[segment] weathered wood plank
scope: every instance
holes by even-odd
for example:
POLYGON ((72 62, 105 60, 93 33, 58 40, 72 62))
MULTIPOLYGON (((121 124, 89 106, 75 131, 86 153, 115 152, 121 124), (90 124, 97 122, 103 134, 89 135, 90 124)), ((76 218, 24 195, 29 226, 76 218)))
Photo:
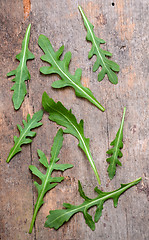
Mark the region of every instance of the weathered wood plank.
POLYGON ((13 158, 9 164, 5 163, 9 152, 13 144, 13 136, 19 134, 17 129, 16 124, 22 124, 22 119, 26 119, 28 111, 30 112, 27 106, 27 98, 18 112, 14 111, 13 105, 11 99, 13 92, 9 91, 13 84, 10 79, 7 79, 6 74, 17 67, 18 63, 15 59, 15 55, 21 51, 21 43, 23 39, 27 25, 28 24, 23 22, 23 5, 21 1, 6 1, 1 1, 1 48, 1 57, 0 61, 1 69, 1 76, 0 87, 1 91, 0 98, 0 107, 1 111, 0 116, 0 133, 1 137, 0 143, 1 149, 0 172, 0 214, 1 218, 0 225, 0 239, 4 240, 13 239, 11 240, 20 239, 25 239, 29 240, 34 239, 34 235, 30 236, 28 232, 30 222, 29 221, 32 215, 33 200, 32 185, 32 178, 28 170, 28 166, 31 162, 31 158, 30 147, 24 146, 22 148, 22 153, 20 153, 13 158))
POLYGON ((47 239, 53 240, 57 239, 70 240, 90 239, 131 240, 140 239, 147 240, 149 236, 148 225, 148 186, 149 172, 148 161, 149 129, 148 118, 149 94, 147 50, 148 28, 148 6, 147 0, 142 1, 118 0, 113 2, 109 1, 72 1, 68 0, 60 1, 49 0, 13 1, 2 1, 1 7, 2 37, 1 61, 2 71, 0 103, 1 108, 0 123, 1 139, 0 188, 1 210, 0 235, 1 239, 19 239, 23 240, 30 239, 38 240, 47 239), (126 183, 142 176, 143 180, 138 186, 127 191, 119 200, 118 208, 114 209, 112 201, 106 203, 100 220, 96 225, 96 229, 93 233, 86 225, 82 215, 78 214, 57 231, 44 228, 45 219, 51 209, 61 208, 63 202, 69 202, 73 204, 78 204, 82 202, 78 193, 77 180, 81 180, 85 192, 91 197, 95 196, 93 190, 97 183, 93 172, 85 156, 77 146, 78 142, 73 136, 64 135, 64 145, 60 154, 61 162, 74 164, 74 168, 64 172, 65 180, 45 196, 45 203, 38 213, 34 231, 30 236, 28 232, 33 210, 33 202, 35 203, 37 196, 37 191, 33 185, 32 176, 28 169, 29 164, 34 164, 43 172, 45 171, 38 162, 37 149, 41 149, 49 159, 51 147, 58 128, 56 124, 49 121, 46 113, 43 118, 43 126, 36 130, 37 134, 31 145, 22 148, 22 153, 16 155, 8 166, 5 162, 9 151, 13 144, 13 136, 17 134, 16 124, 26 117, 28 112, 32 114, 41 108, 41 100, 44 90, 56 101, 60 100, 67 108, 71 108, 78 120, 84 119, 85 136, 90 138, 91 151, 95 162, 100 174, 102 183, 101 188, 106 191, 118 188, 121 183, 126 183), (58 76, 42 76, 38 70, 43 64, 40 59, 42 52, 37 43, 38 37, 41 33, 48 36, 56 51, 63 43, 66 51, 72 51, 72 59, 69 70, 73 73, 79 67, 83 69, 82 80, 83 84, 91 89, 96 97, 107 110, 103 113, 87 101, 82 99, 76 98, 73 90, 69 88, 58 90, 51 89, 51 84, 58 76), (82 6, 87 16, 94 26, 96 35, 108 42, 103 47, 113 53, 112 59, 119 63, 121 69, 118 75, 119 83, 115 86, 109 83, 107 76, 100 84, 97 80, 97 73, 92 73, 92 68, 95 58, 88 60, 88 52, 91 46, 85 39, 86 33, 81 16, 78 10, 78 3, 82 6), (21 44, 28 22, 32 23, 30 43, 30 48, 35 55, 35 60, 28 63, 31 74, 31 80, 28 85, 28 94, 20 110, 15 112, 11 101, 12 93, 10 89, 12 85, 11 81, 6 79, 6 75, 10 70, 15 69, 18 63, 14 60, 15 56, 21 50, 21 44), (115 178, 109 182, 107 171, 106 154, 110 142, 114 139, 120 123, 124 105, 127 109, 124 127, 124 142, 122 166, 118 168, 115 178), (31 14, 26 19, 25 4, 31 2, 31 14))

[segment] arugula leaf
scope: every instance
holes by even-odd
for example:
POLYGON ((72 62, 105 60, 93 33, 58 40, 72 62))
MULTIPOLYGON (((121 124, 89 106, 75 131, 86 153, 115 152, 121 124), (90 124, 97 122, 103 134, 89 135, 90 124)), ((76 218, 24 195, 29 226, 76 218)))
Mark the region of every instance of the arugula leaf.
POLYGON ((11 81, 15 82, 15 83, 11 89, 12 90, 14 91, 13 96, 12 98, 15 110, 18 110, 20 107, 22 103, 27 92, 25 81, 28 80, 30 80, 30 74, 26 65, 27 60, 34 59, 34 55, 30 52, 28 48, 30 35, 31 24, 30 23, 26 31, 26 33, 24 39, 22 43, 22 50, 17 56, 16 54, 16 59, 20 61, 20 63, 18 67, 14 70, 8 73, 7 75, 8 77, 11 76, 15 75, 15 78, 11 81))
POLYGON ((48 96, 46 92, 44 92, 42 98, 42 103, 43 107, 49 114, 49 118, 50 120, 55 122, 60 125, 66 127, 66 128, 64 131, 64 133, 68 133, 76 137, 79 141, 79 142, 78 146, 83 150, 87 157, 92 167, 99 184, 100 184, 100 179, 95 165, 90 151, 89 144, 89 138, 85 138, 84 133, 83 125, 83 121, 82 119, 78 125, 76 118, 72 113, 70 108, 70 110, 68 110, 63 106, 61 102, 59 102, 55 103, 53 99, 48 96))
POLYGON ((92 47, 88 55, 88 57, 89 59, 93 57, 93 55, 96 55, 97 59, 93 67, 93 72, 97 71, 100 66, 102 67, 102 69, 98 75, 98 81, 102 81, 106 73, 108 77, 110 82, 114 84, 116 84, 118 83, 118 79, 116 74, 115 73, 115 72, 119 72, 120 69, 118 64, 108 59, 107 56, 110 57, 113 55, 111 53, 100 48, 100 44, 102 44, 106 42, 102 39, 98 38, 95 34, 93 30, 94 27, 89 21, 85 15, 81 7, 82 6, 77 7, 79 8, 81 14, 84 21, 84 24, 87 30, 87 33, 86 40, 91 42, 92 43, 92 47))
POLYGON ((9 153, 9 155, 6 161, 8 164, 14 155, 15 155, 22 150, 21 145, 31 143, 32 141, 31 137, 32 138, 35 137, 36 133, 37 132, 30 131, 33 129, 42 125, 42 123, 40 122, 42 119, 43 113, 42 109, 34 114, 32 118, 31 118, 29 113, 27 116, 27 122, 24 120, 22 121, 24 125, 24 129, 18 124, 17 126, 20 133, 20 137, 14 136, 14 145, 11 149, 9 153))
POLYGON ((57 230, 60 227, 66 222, 75 214, 79 212, 82 212, 84 216, 87 225, 94 231, 95 229, 95 223, 99 221, 99 220, 102 215, 103 203, 109 199, 113 199, 114 207, 117 207, 119 196, 123 193, 129 188, 137 184, 141 181, 142 178, 140 178, 128 184, 121 184, 120 188, 114 191, 110 192, 104 192, 97 188, 99 187, 95 187, 95 193, 96 191, 98 195, 96 198, 92 199, 87 197, 83 191, 80 181, 78 182, 80 195, 84 200, 83 204, 77 205, 72 205, 68 203, 63 203, 64 208, 66 209, 56 210, 51 210, 49 213, 51 214, 47 216, 47 219, 45 223, 45 227, 53 228, 57 230), (92 218, 92 217, 88 212, 89 208, 96 206, 97 207, 94 218, 94 222, 92 218))
POLYGON ((67 52, 65 55, 63 60, 60 60, 60 56, 61 56, 64 50, 64 46, 61 46, 57 52, 55 52, 49 40, 46 36, 42 35, 40 35, 38 41, 38 43, 41 48, 44 52, 46 54, 41 57, 43 61, 47 62, 51 65, 50 67, 46 66, 40 68, 40 72, 44 74, 51 74, 55 73, 59 75, 61 78, 61 80, 58 80, 52 83, 52 87, 55 88, 62 88, 68 86, 73 87, 75 91, 76 96, 85 98, 98 107, 101 111, 105 111, 105 110, 93 95, 90 89, 83 86, 80 81, 82 73, 82 70, 78 68, 73 76, 69 71, 69 65, 71 58, 71 52, 67 52))
POLYGON ((38 191, 38 197, 35 205, 34 212, 30 227, 29 232, 30 233, 31 233, 33 228, 36 217, 37 214, 40 208, 43 204, 44 203, 43 199, 46 193, 53 188, 60 182, 65 179, 63 178, 65 177, 52 177, 51 175, 53 171, 54 170, 65 171, 65 170, 73 167, 73 165, 69 164, 57 164, 57 163, 59 160, 58 155, 62 147, 63 141, 63 130, 61 129, 59 129, 54 139, 54 141, 53 145, 51 149, 51 155, 50 164, 49 164, 45 155, 41 150, 38 150, 38 154, 40 158, 39 160, 42 165, 47 169, 46 174, 41 173, 35 166, 31 165, 30 164, 29 168, 35 176, 36 175, 42 182, 40 186, 36 181, 34 183, 38 191))
POLYGON ((110 145, 114 147, 112 148, 106 152, 107 154, 112 155, 111 157, 106 159, 107 162, 110 163, 110 164, 107 170, 109 175, 109 178, 112 180, 115 175, 116 171, 116 165, 118 164, 120 166, 122 165, 118 158, 121 158, 123 155, 121 151, 121 150, 123 147, 123 141, 122 143, 123 137, 123 128, 125 115, 126 109, 126 107, 124 107, 123 115, 120 127, 116 135, 116 138, 112 141, 110 145))

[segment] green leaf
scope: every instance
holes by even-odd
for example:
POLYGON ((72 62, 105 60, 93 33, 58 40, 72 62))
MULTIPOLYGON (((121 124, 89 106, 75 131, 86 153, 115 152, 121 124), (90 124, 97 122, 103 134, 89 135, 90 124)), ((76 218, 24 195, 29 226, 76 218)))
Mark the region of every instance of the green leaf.
POLYGON ((7 163, 11 160, 13 156, 22 150, 21 146, 24 144, 27 144, 32 142, 32 139, 29 139, 35 137, 36 133, 37 132, 30 131, 33 129, 42 125, 42 123, 40 122, 42 119, 43 113, 42 109, 34 114, 32 118, 31 118, 29 114, 27 116, 27 122, 24 120, 22 121, 24 125, 24 128, 23 128, 19 125, 17 125, 18 129, 20 133, 20 137, 14 136, 14 145, 11 149, 9 153, 9 155, 6 161, 7 163))
POLYGON ((76 96, 85 98, 98 107, 101 111, 105 110, 93 95, 90 89, 83 86, 80 81, 82 73, 82 70, 78 68, 73 76, 69 71, 69 65, 71 58, 71 52, 67 52, 65 55, 63 60, 60 60, 60 56, 61 56, 64 50, 64 46, 61 46, 59 50, 55 52, 49 40, 46 36, 40 34, 39 38, 38 43, 41 48, 44 52, 46 54, 41 57, 42 60, 49 63, 51 67, 45 66, 40 68, 40 72, 44 74, 51 74, 55 73, 59 75, 61 78, 61 80, 58 80, 52 83, 52 87, 55 88, 62 88, 68 86, 73 87, 75 91, 76 96))
POLYGON ((118 158, 121 158, 123 155, 121 151, 121 150, 123 147, 123 141, 122 143, 123 137, 123 128, 125 115, 126 109, 124 106, 124 110, 122 119, 120 127, 116 135, 116 138, 112 141, 110 145, 114 147, 112 148, 106 152, 107 154, 111 155, 113 155, 105 160, 109 163, 110 163, 110 164, 107 170, 109 175, 110 180, 111 178, 112 180, 115 175, 116 171, 116 165, 122 166, 120 165, 122 165, 118 158))
POLYGON ((26 64, 27 60, 34 59, 34 55, 30 52, 28 48, 30 35, 31 24, 30 23, 26 31, 26 33, 24 39, 22 43, 22 50, 17 56, 16 54, 16 59, 20 61, 20 63, 18 67, 14 70, 8 73, 7 75, 8 77, 11 76, 15 75, 15 78, 11 81, 15 82, 15 83, 11 89, 12 90, 14 91, 13 96, 12 98, 15 110, 18 110, 20 107, 22 103, 27 92, 25 81, 30 80, 30 74, 29 72, 26 64))
POLYGON ((85 138, 84 133, 83 125, 83 121, 82 119, 78 125, 76 118, 71 112, 71 110, 67 110, 62 104, 63 103, 59 102, 55 103, 53 99, 48 96, 46 92, 44 92, 42 98, 42 103, 43 107, 49 114, 49 118, 50 120, 55 122, 60 125, 66 127, 66 128, 64 131, 64 133, 68 133, 74 136, 79 140, 79 144, 78 146, 83 150, 87 157, 90 163, 92 168, 93 168, 94 172, 99 184, 100 184, 100 179, 95 165, 90 151, 89 144, 89 138, 85 138))
POLYGON ((60 151, 62 147, 63 141, 63 130, 61 129, 59 129, 54 139, 54 141, 53 145, 51 149, 51 156, 50 163, 49 165, 45 154, 40 150, 38 150, 38 154, 40 158, 39 160, 42 165, 46 168, 46 174, 41 173, 35 166, 31 165, 30 164, 29 168, 35 176, 37 176, 42 182, 40 186, 37 182, 34 182, 35 185, 38 191, 38 197, 35 205, 34 212, 31 223, 29 231, 29 233, 31 233, 33 228, 36 217, 37 214, 40 208, 43 204, 44 203, 43 199, 46 193, 53 188, 60 182, 65 179, 63 178, 65 177, 52 177, 51 175, 54 170, 58 170, 63 171, 65 170, 73 167, 73 165, 69 164, 57 164, 57 163, 59 159, 57 158, 60 151))
POLYGON ((94 64, 93 68, 93 72, 97 71, 101 65, 102 69, 98 75, 98 81, 102 81, 105 75, 106 73, 108 77, 110 82, 114 84, 116 84, 118 83, 118 79, 116 73, 114 72, 119 72, 120 69, 118 64, 108 59, 107 56, 110 57, 113 55, 111 53, 100 48, 100 44, 102 44, 106 42, 102 39, 98 38, 95 34, 93 30, 94 26, 90 23, 83 11, 81 7, 79 5, 78 9, 79 8, 81 14, 84 21, 84 24, 87 30, 87 33, 86 40, 91 42, 92 43, 92 47, 88 55, 88 57, 89 59, 93 57, 93 55, 96 55, 97 58, 95 63, 94 64))
MULTIPOLYGON (((109 199, 113 199, 114 205, 114 207, 117 207, 117 203, 120 196, 122 194, 128 189, 133 186, 137 184, 141 181, 141 178, 138 179, 128 184, 121 184, 120 188, 114 191, 110 192, 103 192, 99 189, 96 186, 95 190, 98 194, 97 198, 91 199, 87 197, 86 197, 85 201, 82 204, 78 205, 72 205, 68 203, 64 203, 63 205, 66 209, 56 210, 51 210, 49 213, 51 214, 47 216, 47 219, 45 223, 45 227, 53 228, 57 230, 59 228, 66 222, 75 214, 79 212, 82 212, 84 216, 87 225, 93 230, 95 230, 95 224, 94 221, 98 222, 98 221, 102 214, 103 205, 105 201, 109 199), (93 222, 92 216, 88 214, 88 210, 92 207, 93 207, 96 206, 97 208, 93 222)), ((79 189, 81 185, 79 182, 79 189)))

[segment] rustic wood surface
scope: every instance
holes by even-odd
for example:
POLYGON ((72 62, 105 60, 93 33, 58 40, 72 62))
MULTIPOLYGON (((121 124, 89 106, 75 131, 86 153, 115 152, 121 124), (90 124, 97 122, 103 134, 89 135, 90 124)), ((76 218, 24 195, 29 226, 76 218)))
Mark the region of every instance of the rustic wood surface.
POLYGON ((104 240, 149 240, 148 202, 149 194, 149 123, 148 119, 149 111, 148 49, 149 17, 147 0, 118 0, 112 1, 96 0, 92 1, 84 0, 77 1, 65 0, 37 0, 26 1, 12 0, 1 0, 1 56, 0 61, 1 65, 0 96, 0 147, 1 151, 0 168, 0 240, 43 240, 47 239, 54 240, 93 240, 97 239, 104 240), (118 206, 115 210, 111 199, 105 203, 101 219, 96 225, 96 229, 93 233, 85 223, 82 214, 77 214, 57 231, 44 228, 44 223, 50 209, 62 208, 62 202, 69 202, 75 204, 83 202, 78 193, 78 178, 82 183, 84 191, 91 197, 96 196, 93 190, 97 183, 93 172, 86 157, 77 145, 78 141, 70 135, 64 135, 64 144, 60 154, 61 162, 74 164, 74 168, 64 172, 65 180, 45 196, 43 205, 38 214, 32 235, 28 233, 34 206, 37 196, 37 192, 33 184, 34 179, 28 167, 32 163, 44 172, 37 158, 37 149, 41 149, 50 159, 50 151, 58 126, 48 120, 48 115, 44 113, 43 126, 36 130, 37 134, 31 145, 23 146, 22 151, 13 158, 10 163, 6 165, 6 160, 13 143, 13 136, 18 134, 16 124, 22 124, 22 119, 26 119, 28 113, 32 114, 41 108, 41 100, 44 90, 56 101, 60 100, 67 108, 71 108, 78 120, 84 119, 85 136, 90 138, 90 146, 93 157, 100 174, 102 183, 101 187, 105 192, 118 188, 121 183, 126 183, 142 177, 141 183, 130 189, 120 197, 118 206), (69 88, 57 90, 51 89, 51 84, 58 76, 44 76, 39 73, 39 69, 43 64, 39 57, 43 54, 37 43, 40 34, 45 34, 50 40, 56 51, 63 43, 66 51, 72 51, 72 59, 69 70, 73 73, 78 66, 83 69, 82 83, 91 89, 98 100, 107 110, 103 113, 87 101, 83 99, 76 98, 73 89, 69 88), (96 35, 104 39, 107 43, 102 47, 113 53, 112 59, 120 64, 120 71, 118 75, 119 83, 115 86, 110 83, 106 77, 100 84, 97 80, 98 72, 92 73, 92 67, 96 57, 88 61, 88 53, 92 45, 85 40, 86 32, 81 16, 78 10, 78 5, 82 6, 88 18, 93 23, 96 35), (17 67, 18 63, 14 56, 21 51, 21 45, 27 26, 31 22, 30 50, 35 54, 35 60, 29 61, 27 65, 31 74, 31 81, 27 83, 28 93, 19 111, 14 111, 11 98, 13 93, 10 89, 13 85, 11 78, 7 79, 6 74, 17 67), (124 143, 122 163, 122 167, 118 167, 116 175, 110 182, 107 173, 106 153, 110 143, 114 138, 120 124, 124 105, 127 109, 124 127, 124 143))

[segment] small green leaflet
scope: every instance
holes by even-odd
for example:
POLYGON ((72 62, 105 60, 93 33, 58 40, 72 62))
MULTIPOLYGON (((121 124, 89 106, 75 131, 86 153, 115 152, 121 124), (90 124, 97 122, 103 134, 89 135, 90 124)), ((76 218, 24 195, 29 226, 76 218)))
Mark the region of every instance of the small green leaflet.
POLYGON ((59 75, 61 78, 61 80, 58 80, 52 83, 52 87, 55 88, 62 88, 68 86, 73 87, 75 91, 76 96, 85 98, 98 107, 101 111, 105 111, 105 110, 93 95, 90 89, 83 86, 80 81, 82 73, 82 70, 78 68, 73 76, 69 71, 69 65, 71 58, 71 52, 67 52, 65 55, 63 60, 60 60, 60 56, 61 56, 64 50, 64 46, 61 46, 57 52, 55 52, 49 40, 46 36, 42 35, 40 35, 38 41, 38 43, 41 48, 44 52, 46 54, 41 57, 43 61, 47 62, 51 65, 50 67, 46 66, 40 68, 40 72, 44 74, 51 74, 55 73, 59 75))
POLYGON ((24 39, 22 43, 22 50, 17 56, 16 54, 16 59, 20 61, 20 63, 18 67, 14 70, 8 73, 7 75, 8 77, 11 76, 15 75, 15 78, 11 81, 15 82, 15 83, 11 89, 12 90, 14 91, 13 96, 12 98, 15 110, 18 110, 20 107, 22 103, 27 92, 25 81, 30 80, 30 74, 29 72, 26 64, 27 60, 34 59, 34 55, 30 52, 28 48, 30 35, 31 24, 30 23, 26 31, 26 33, 24 39))
POLYGON ((122 143, 123 137, 123 128, 125 115, 126 109, 126 107, 124 107, 123 115, 120 127, 118 131, 114 140, 112 141, 110 145, 114 147, 112 148, 106 152, 107 154, 111 155, 113 155, 105 160, 109 163, 110 163, 110 164, 107 170, 109 175, 109 178, 112 180, 115 175, 116 171, 116 165, 118 164, 120 166, 122 165, 118 158, 121 158, 123 155, 121 151, 121 150, 123 147, 123 141, 122 143))
POLYGON ((32 138, 35 137, 36 133, 37 132, 30 131, 33 129, 42 125, 42 123, 40 122, 42 119, 43 113, 42 109, 34 114, 32 118, 31 118, 29 113, 27 116, 27 122, 24 120, 22 121, 24 125, 24 128, 23 128, 19 125, 17 125, 18 129, 20 133, 20 137, 14 136, 14 145, 11 149, 9 153, 9 155, 6 161, 8 163, 9 163, 13 156, 22 150, 21 145, 31 143, 32 141, 31 137, 32 138))
POLYGON ((42 182, 40 186, 36 181, 34 183, 38 191, 38 197, 35 205, 34 212, 30 227, 29 232, 30 233, 31 233, 33 228, 36 217, 37 214, 40 208, 43 204, 44 203, 43 199, 46 193, 53 188, 60 182, 65 179, 63 178, 65 177, 52 177, 51 175, 53 171, 54 170, 65 171, 65 170, 73 167, 73 165, 69 164, 57 164, 57 163, 59 160, 58 156, 60 151, 62 147, 63 141, 63 130, 61 129, 59 129, 54 139, 54 141, 53 145, 51 149, 51 155, 50 164, 49 164, 45 155, 41 150, 38 150, 38 154, 40 158, 39 160, 42 165, 47 169, 46 172, 46 174, 41 173, 35 166, 31 165, 30 164, 29 168, 35 176, 37 176, 42 182))
POLYGON ((108 59, 107 56, 110 57, 113 55, 111 53, 100 48, 100 44, 106 43, 105 42, 105 41, 95 36, 95 34, 93 30, 94 27, 89 21, 85 15, 81 7, 79 5, 78 9, 79 8, 81 14, 84 21, 84 24, 87 30, 87 33, 86 40, 91 42, 92 43, 92 47, 88 55, 88 57, 89 59, 93 57, 93 55, 96 55, 97 59, 93 67, 93 72, 97 71, 100 66, 102 67, 102 69, 98 75, 98 81, 102 81, 105 75, 106 73, 108 77, 110 82, 114 84, 116 84, 118 83, 118 79, 116 74, 115 73, 115 72, 119 72, 120 69, 118 64, 108 59))
POLYGON ((140 178, 128 184, 121 184, 120 188, 114 191, 110 192, 103 192, 97 187, 95 187, 95 193, 96 191, 98 195, 95 199, 88 198, 85 194, 83 190, 80 182, 78 182, 80 195, 84 200, 85 201, 81 204, 76 206, 77 205, 72 205, 68 203, 63 203, 64 208, 66 209, 56 210, 51 210, 49 213, 51 214, 47 216, 47 219, 45 223, 45 227, 53 228, 57 230, 60 227, 66 222, 75 214, 79 212, 82 212, 84 216, 87 225, 94 231, 95 229, 95 223, 97 223, 102 215, 103 203, 109 199, 113 199, 114 207, 117 207, 119 196, 123 193, 128 189, 133 186, 137 184, 141 181, 142 178, 140 178), (92 217, 88 212, 89 208, 96 206, 97 207, 94 218, 94 222, 92 218, 92 217))
POLYGON ((53 99, 48 96, 46 92, 44 92, 42 98, 42 103, 43 107, 49 114, 49 118, 50 120, 55 122, 60 125, 66 127, 66 128, 64 131, 64 133, 68 133, 76 137, 79 141, 79 142, 78 146, 83 150, 87 157, 92 167, 99 184, 100 184, 100 179, 95 165, 90 151, 89 144, 89 138, 85 138, 84 133, 83 125, 83 121, 82 119, 78 125, 76 118, 72 113, 70 108, 70 110, 68 110, 63 106, 61 102, 59 102, 55 103, 53 99))

